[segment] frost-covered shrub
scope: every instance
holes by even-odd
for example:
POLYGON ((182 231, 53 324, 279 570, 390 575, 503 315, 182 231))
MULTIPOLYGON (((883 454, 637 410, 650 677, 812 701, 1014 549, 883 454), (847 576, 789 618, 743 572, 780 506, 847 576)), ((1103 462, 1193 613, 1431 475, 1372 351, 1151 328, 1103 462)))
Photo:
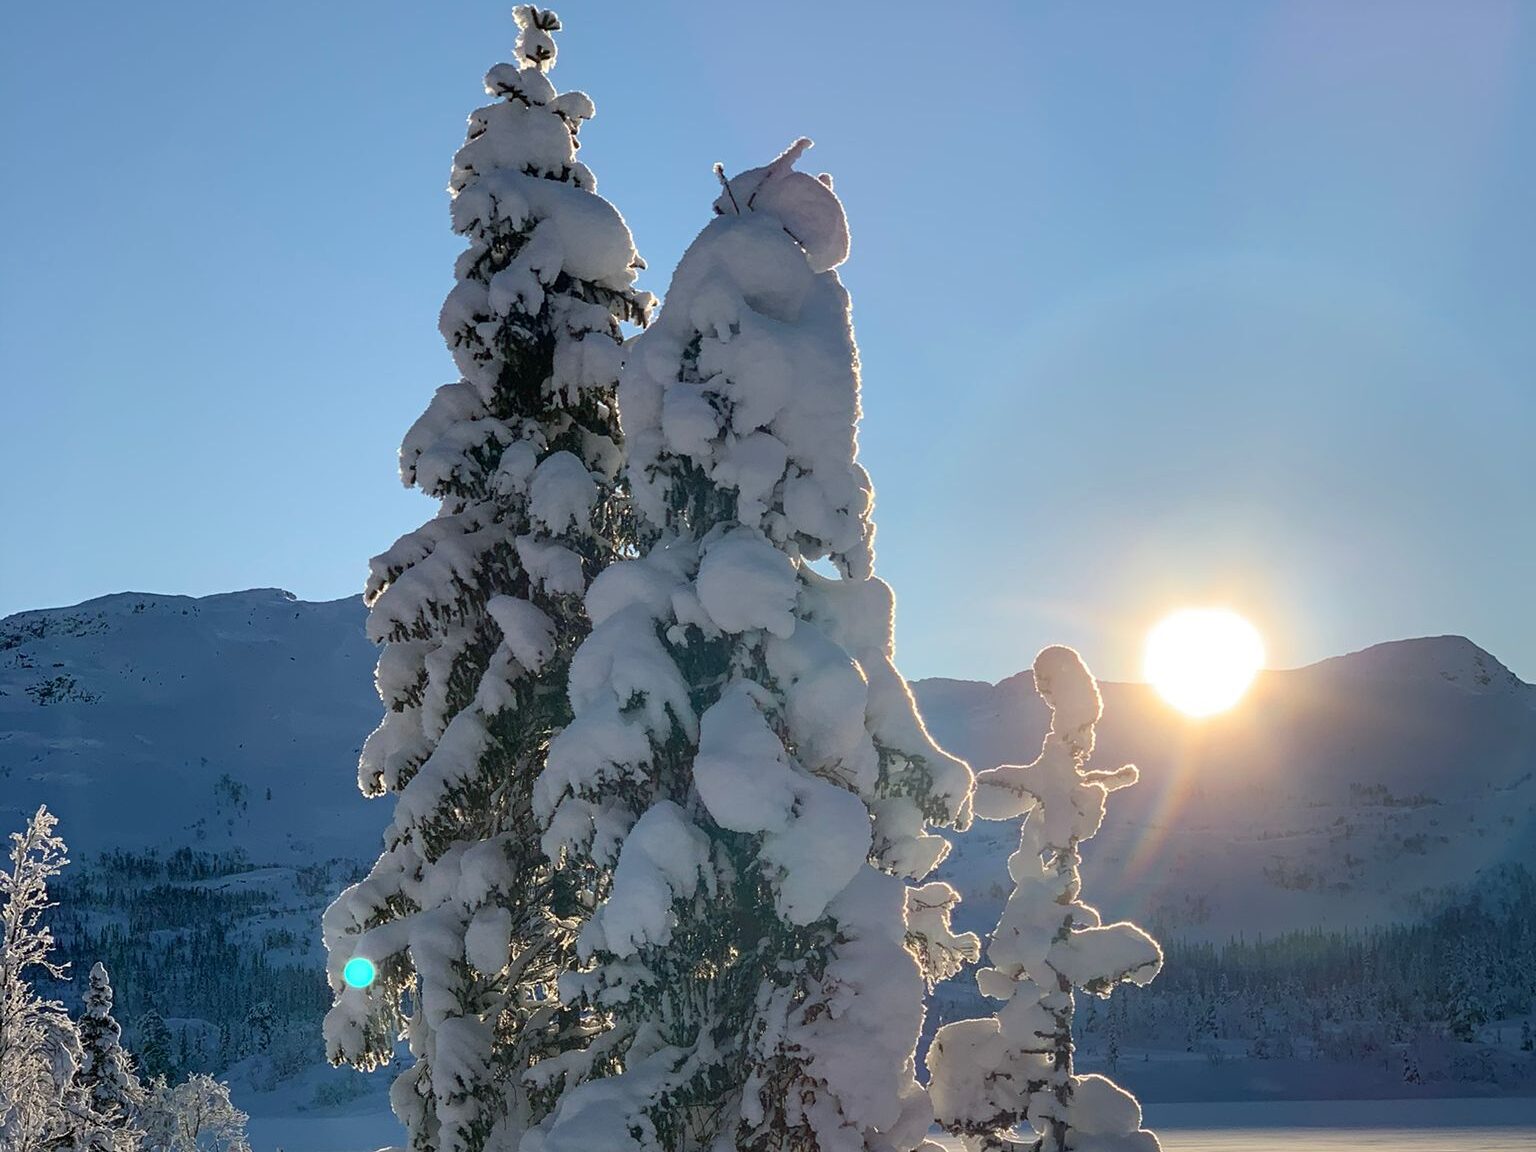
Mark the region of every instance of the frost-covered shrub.
POLYGON ((400 447, 401 478, 441 502, 437 515, 372 561, 366 593, 369 637, 382 645, 376 684, 388 712, 362 749, 358 780, 365 794, 392 796, 395 812, 383 853, 367 877, 341 894, 323 918, 335 1003, 324 1025, 328 1056, 366 1070, 389 1061, 397 1035, 407 1038, 414 1064, 395 1083, 391 1101, 417 1149, 513 1148, 523 1127, 548 1105, 522 1078, 538 1060, 584 1044, 589 1030, 579 1017, 540 993, 572 965, 583 911, 580 874, 555 871, 541 852, 531 792, 551 739, 571 718, 565 683, 571 655, 588 630, 582 599, 592 578, 633 543, 620 483, 620 432, 613 395, 621 356, 621 322, 645 320, 651 300, 632 286, 640 263, 621 215, 596 193, 592 172, 576 158, 578 128, 594 111, 582 92, 557 93, 547 75, 555 60, 555 14, 521 4, 516 62, 493 66, 484 82, 494 101, 473 113, 450 177, 453 227, 467 242, 439 323, 463 378, 440 389, 400 447), (346 987, 342 968, 356 955, 375 962, 378 980, 366 990, 346 987))
POLYGON ((32 985, 33 978, 65 979, 66 969, 52 958, 54 937, 41 918, 50 906, 47 884, 67 863, 65 842, 55 833, 57 818, 41 806, 21 833, 11 833, 10 868, 0 872, 0 1147, 7 1152, 40 1152, 70 1145, 101 1125, 90 1107, 88 1092, 75 1082, 82 1056, 79 1032, 59 1001, 43 999, 32 985))
POLYGON ((683 255, 659 318, 631 346, 618 390, 645 555, 607 568, 585 597, 593 628, 570 664, 571 723, 555 738, 534 796, 548 855, 594 880, 595 909, 577 944, 588 969, 561 976, 558 993, 601 1030, 589 1047, 536 1065, 533 1077, 562 1089, 558 1109, 522 1142, 523 1152, 697 1148, 910 1150, 923 1142, 933 1114, 914 1074, 914 1051, 923 1017, 924 977, 950 971, 977 943, 947 929, 955 894, 943 884, 917 889, 909 928, 905 879, 926 876, 948 847, 924 825, 969 823, 971 772, 930 740, 892 660, 891 590, 872 575, 871 483, 854 456, 860 385, 847 296, 834 270, 848 252, 847 221, 829 180, 794 171, 804 140, 771 163, 725 181, 713 221, 683 255), (827 559, 841 578, 819 575, 809 564, 827 559))
POLYGON ((1043 1152, 1156 1152, 1156 1137, 1142 1129, 1139 1103, 1102 1075, 1078 1076, 1073 1069, 1075 991, 1105 997, 1122 981, 1144 986, 1158 973, 1164 956, 1154 940, 1129 921, 1104 925, 1097 911, 1080 899, 1079 845, 1100 830, 1108 793, 1136 782, 1136 768, 1087 771, 1102 704, 1095 681, 1074 650, 1052 646, 1039 653, 1033 667, 1035 687, 1053 713, 1040 756, 1028 765, 1005 765, 977 774, 976 815, 989 819, 1022 819, 1019 848, 1007 861, 1015 887, 987 944, 988 966, 976 972, 981 993, 1004 1004, 993 1016, 951 1022, 938 1030, 928 1055, 931 1093, 939 1124, 982 1147, 1031 1148, 1043 1152))
POLYGON ((141 1117, 144 1133, 143 1152, 252 1152, 245 1131, 248 1116, 231 1102, 228 1085, 199 1072, 174 1086, 159 1078, 151 1084, 141 1117))
POLYGON ((31 980, 65 981, 68 965, 55 961, 53 931, 41 921, 45 911, 57 905, 49 899, 48 885, 67 863, 65 842, 56 834, 57 818, 40 806, 22 833, 11 833, 10 869, 0 872, 0 1150, 14 1152, 136 1152, 141 1134, 137 1121, 143 1094, 129 1055, 120 1045, 120 1028, 111 1014, 112 991, 104 966, 92 966, 80 1024, 69 1018, 61 1002, 42 998, 31 980))

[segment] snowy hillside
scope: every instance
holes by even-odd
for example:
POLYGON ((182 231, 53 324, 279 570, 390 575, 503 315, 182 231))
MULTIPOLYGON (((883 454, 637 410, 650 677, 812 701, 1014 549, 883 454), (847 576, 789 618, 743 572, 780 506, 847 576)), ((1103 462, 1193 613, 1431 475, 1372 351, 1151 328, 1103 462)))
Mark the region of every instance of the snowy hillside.
MULTIPOLYGON (((1514 860, 1536 868, 1536 691, 1466 639, 1444 637, 1387 643, 1301 669, 1264 674, 1234 713, 1199 722, 1183 720, 1143 685, 1107 683, 1096 764, 1137 763, 1142 783, 1118 797, 1084 862, 1091 889, 1107 912, 1137 916, 1166 934, 1205 937, 1413 919, 1447 885, 1462 884, 1488 865, 1514 860)), ((364 862, 375 853, 388 812, 358 796, 354 771, 357 750, 382 713, 371 682, 375 650, 362 635, 364 612, 357 598, 313 604, 265 589, 201 598, 124 594, 0 620, 0 821, 14 829, 43 801, 58 814, 77 861, 112 848, 244 852, 254 863, 297 866, 338 858, 364 862)), ((1046 717, 1026 672, 996 684, 928 679, 913 686, 938 742, 982 769, 1035 756, 1046 717)), ((1017 839, 1012 825, 978 822, 943 869, 967 895, 966 923, 989 928, 1006 882, 1003 862, 1017 839)))
MULTIPOLYGON (((112 972, 118 1017, 149 1072, 209 1071, 230 1079, 243 1106, 257 1114, 336 1104, 383 1089, 357 1075, 323 1067, 317 1026, 329 999, 318 929, 320 912, 374 851, 384 820, 358 793, 352 764, 380 709, 370 681, 375 651, 362 635, 363 609, 356 599, 313 605, 270 588, 201 599, 121 593, 65 609, 23 613, 0 621, 0 824, 17 831, 41 802, 58 814, 73 862, 51 891, 60 904, 49 916, 63 957, 80 973, 99 960, 112 972), (158 1053, 148 1042, 152 1012, 163 1018, 171 1037, 158 1053)), ((74 980, 53 992, 74 1003, 81 981, 74 980)))
MULTIPOLYGON (((170 1021, 184 1066, 235 1072, 247 1097, 281 1080, 320 1104, 364 1090, 361 1081, 319 1069, 318 1023, 328 1001, 317 934, 322 906, 375 855, 390 805, 362 799, 355 784, 356 751, 380 717, 359 599, 307 604, 274 589, 197 598, 125 594, 0 620, 0 823, 14 831, 42 801, 58 813, 73 859, 54 919, 67 954, 79 964, 102 958, 112 970, 131 1041, 139 1014, 153 1007, 170 1021), (270 1045, 258 1021, 266 1002, 278 1019, 270 1045)), ((1102 832, 1085 849, 1085 889, 1104 912, 1138 918, 1168 943, 1419 922, 1448 890, 1503 862, 1536 871, 1536 692, 1467 640, 1449 637, 1388 643, 1299 670, 1264 674, 1235 713, 1198 723, 1180 718, 1143 685, 1106 684, 1096 765, 1139 764, 1142 782, 1115 796, 1102 832)), ((980 769, 1034 758, 1044 729, 1045 712, 1026 672, 995 685, 935 679, 913 685, 934 737, 980 769)), ((1007 890, 1006 857, 1018 842, 1016 824, 977 822, 940 871, 967 895, 957 922, 987 931, 1007 890)), ((1187 950, 1131 1009, 1127 1031, 1184 1050, 1188 1019, 1215 1019, 1201 988, 1224 977, 1187 950)), ((975 986, 965 978, 940 988, 941 1012, 972 1012, 975 986)), ((1235 1019, 1211 1033, 1247 1052, 1255 1026, 1235 1019)), ((1513 938, 1489 937, 1468 953, 1508 961, 1513 938)), ((1279 996, 1293 968, 1282 947, 1264 987, 1279 996)), ((1513 995, 1490 971, 1484 995, 1490 1006, 1513 995)), ((1408 1017, 1435 1021, 1440 1010, 1427 993, 1408 1017)), ((1090 1017, 1084 1055, 1105 1042, 1090 1017)), ((1449 946, 1437 927, 1428 954, 1449 946)))
MULTIPOLYGON (((1536 691, 1466 639, 1441 637, 1387 643, 1301 669, 1262 674, 1245 702, 1228 715, 1193 722, 1172 711, 1144 684, 1101 684, 1106 707, 1094 763, 1105 768, 1132 761, 1141 768, 1141 783, 1115 797, 1102 832, 1085 851, 1085 880, 1104 912, 1152 924, 1161 936, 1219 940, 1315 927, 1340 928, 1418 919, 1447 887, 1465 885, 1481 870, 1504 862, 1536 867, 1536 691)), ((995 684, 931 679, 914 685, 923 713, 939 742, 981 769, 1005 762, 1026 762, 1037 754, 1047 718, 1027 672, 995 684)), ((944 871, 971 903, 962 919, 972 928, 993 922, 1006 881, 1001 862, 1018 840, 1015 827, 979 823, 958 845, 944 871)))
POLYGON ((279 590, 264 589, 200 598, 125 593, 96 599, 71 608, 21 613, 0 621, 0 823, 17 830, 42 801, 55 812, 76 860, 114 848, 225 852, 238 847, 262 863, 301 864, 337 857, 361 860, 376 850, 385 815, 359 797, 354 768, 358 748, 381 714, 371 681, 375 651, 362 635, 363 610, 358 599, 306 604, 279 590))

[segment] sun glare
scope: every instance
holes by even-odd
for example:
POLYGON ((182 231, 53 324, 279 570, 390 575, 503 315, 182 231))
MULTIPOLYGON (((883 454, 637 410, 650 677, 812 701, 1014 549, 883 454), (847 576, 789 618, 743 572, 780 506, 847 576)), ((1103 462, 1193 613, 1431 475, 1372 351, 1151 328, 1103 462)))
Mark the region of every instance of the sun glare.
POLYGON ((1143 665, 1144 677, 1171 706, 1193 717, 1204 717, 1228 710, 1241 699, 1265 660, 1264 646, 1258 631, 1244 618, 1226 609, 1186 609, 1174 613, 1159 622, 1147 636, 1143 665))

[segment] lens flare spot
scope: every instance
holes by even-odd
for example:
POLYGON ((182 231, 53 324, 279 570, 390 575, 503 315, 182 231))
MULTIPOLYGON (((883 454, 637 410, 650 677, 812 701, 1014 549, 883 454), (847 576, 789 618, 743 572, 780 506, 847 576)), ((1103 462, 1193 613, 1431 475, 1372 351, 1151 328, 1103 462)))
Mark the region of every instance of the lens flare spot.
POLYGON ((343 970, 343 977, 347 984, 355 988, 367 988, 373 983, 376 977, 376 969, 374 964, 369 960, 363 957, 353 957, 346 964, 343 970))

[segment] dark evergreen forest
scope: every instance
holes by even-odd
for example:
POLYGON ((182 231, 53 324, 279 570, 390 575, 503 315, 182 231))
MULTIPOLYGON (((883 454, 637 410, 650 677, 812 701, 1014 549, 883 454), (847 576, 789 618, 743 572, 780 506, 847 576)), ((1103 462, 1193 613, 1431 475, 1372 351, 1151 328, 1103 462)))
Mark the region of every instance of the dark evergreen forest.
MULTIPOLYGON (((1312 931, 1211 944, 1164 940, 1167 964, 1150 987, 1124 987, 1108 1002, 1083 997, 1080 1045, 1098 1059, 1131 1046, 1205 1053, 1212 1059, 1401 1060, 1406 1077, 1414 1075, 1409 1047, 1427 1038, 1468 1043, 1489 1039, 1497 1023, 1530 1015, 1536 1001, 1536 876, 1517 864, 1489 874, 1478 888, 1447 893, 1435 912, 1417 923, 1339 932, 1312 931)), ((360 866, 339 860, 294 871, 258 868, 242 853, 212 854, 183 847, 170 854, 117 852, 71 867, 56 885, 50 919, 61 955, 81 975, 97 960, 107 964, 129 1047, 150 1050, 170 1075, 222 1070, 248 1054, 268 1053, 276 1076, 322 1060, 320 1023, 330 1002, 317 923, 328 893, 360 876, 360 866), (169 1043, 154 1036, 157 1018, 169 1022, 169 1043), (267 871, 282 874, 279 883, 257 883, 267 871)), ((928 1028, 975 1011, 974 981, 966 974, 939 988, 928 1028)), ((77 1012, 83 980, 73 979, 51 990, 77 1012)), ((1516 1050, 1531 1043, 1529 1030, 1512 1025, 1503 1040, 1516 1050)), ((1461 1071, 1474 1078, 1485 1064, 1469 1059, 1461 1071)))

